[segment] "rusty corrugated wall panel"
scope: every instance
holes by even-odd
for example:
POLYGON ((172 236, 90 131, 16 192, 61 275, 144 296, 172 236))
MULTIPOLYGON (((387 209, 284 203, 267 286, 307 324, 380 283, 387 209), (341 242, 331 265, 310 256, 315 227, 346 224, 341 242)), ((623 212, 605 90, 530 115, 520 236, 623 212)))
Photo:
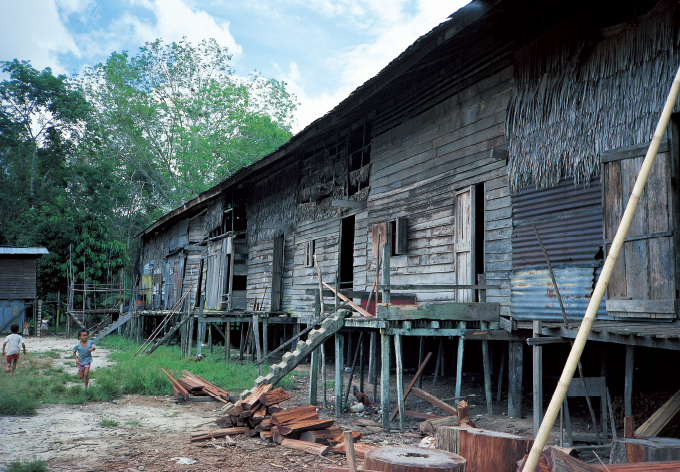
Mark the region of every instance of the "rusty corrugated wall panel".
POLYGON ((532 187, 527 187, 517 194, 512 196, 513 214, 513 232, 512 236, 513 268, 518 268, 546 264, 545 258, 530 223, 535 223, 552 263, 585 263, 594 262, 603 244, 603 222, 601 196, 601 185, 599 177, 591 180, 589 187, 574 187, 572 179, 566 179, 554 187, 537 189, 532 187))
POLYGON ((23 256, 12 257, 4 256, 0 258, 0 300, 13 300, 32 299, 36 297, 36 258, 31 256, 23 256))
MULTIPOLYGON (((512 315, 515 320, 539 320, 549 322, 559 322, 563 320, 559 303, 547 266, 547 265, 516 269, 511 273, 512 301, 512 315)), ((554 264, 553 269, 555 277, 563 302, 568 321, 580 321, 583 317, 591 297, 596 277, 600 276, 601 266, 594 267, 595 264, 554 264)), ((605 308, 605 301, 603 300, 598 311, 598 319, 608 318, 605 308)))
POLYGON ((17 324, 20 328, 19 334, 23 331, 23 324, 26 317, 26 312, 22 313, 11 323, 15 316, 23 310, 25 306, 25 302, 22 300, 0 300, 0 328, 4 327, 1 333, 9 333, 12 324, 17 324))

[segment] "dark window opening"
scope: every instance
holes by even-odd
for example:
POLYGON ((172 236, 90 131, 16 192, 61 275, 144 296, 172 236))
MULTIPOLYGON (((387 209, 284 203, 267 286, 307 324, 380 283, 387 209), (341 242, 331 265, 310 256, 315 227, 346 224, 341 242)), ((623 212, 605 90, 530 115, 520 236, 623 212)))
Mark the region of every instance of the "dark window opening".
POLYGON ((348 195, 352 195, 365 188, 369 185, 369 168, 367 167, 370 162, 371 140, 371 133, 372 131, 370 123, 364 122, 360 127, 350 132, 348 140, 348 195))
POLYGON ((238 276, 234 275, 232 285, 232 290, 235 291, 245 291, 247 288, 247 276, 238 276))
POLYGON ((353 289, 354 236, 355 222, 355 218, 353 215, 341 220, 339 254, 339 268, 338 281, 340 289, 353 289))
POLYGON ((484 268, 485 252, 484 248, 485 236, 485 206, 484 183, 475 185, 475 201, 471 202, 474 206, 474 228, 472 228, 474 241, 473 239, 475 250, 475 259, 474 263, 475 271, 475 280, 471 281, 475 285, 478 281, 477 275, 484 274, 484 268))

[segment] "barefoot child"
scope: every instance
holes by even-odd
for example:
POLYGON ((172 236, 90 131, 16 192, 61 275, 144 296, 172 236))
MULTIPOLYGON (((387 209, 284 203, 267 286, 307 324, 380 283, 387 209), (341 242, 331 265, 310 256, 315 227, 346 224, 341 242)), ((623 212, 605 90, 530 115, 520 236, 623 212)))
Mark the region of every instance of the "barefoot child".
POLYGON ((89 372, 92 360, 91 354, 96 348, 95 344, 89 341, 88 340, 88 332, 85 328, 78 329, 78 337, 79 341, 73 349, 73 354, 77 362, 79 378, 84 380, 84 384, 85 388, 88 388, 89 378, 89 372))
POLYGON ((23 337, 26 339, 30 339, 30 326, 27 320, 24 322, 23 331, 23 337))
POLYGON ((12 334, 7 337, 3 345, 2 354, 4 357, 6 345, 8 348, 8 354, 6 358, 7 363, 5 373, 9 372, 11 367, 11 375, 13 376, 19 358, 20 346, 22 346, 24 355, 26 354, 26 350, 23 338, 18 334, 19 330, 19 325, 13 324, 10 328, 12 334))

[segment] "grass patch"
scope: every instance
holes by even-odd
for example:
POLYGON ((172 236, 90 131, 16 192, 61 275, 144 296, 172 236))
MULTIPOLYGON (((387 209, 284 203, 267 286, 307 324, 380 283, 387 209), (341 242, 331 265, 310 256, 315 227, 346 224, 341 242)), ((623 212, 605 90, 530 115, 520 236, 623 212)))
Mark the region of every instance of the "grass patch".
POLYGON ((106 419, 102 419, 99 423, 100 426, 105 427, 117 427, 119 423, 118 421, 114 420, 106 419))
POLYGON ((9 467, 7 468, 7 472, 48 472, 49 470, 45 461, 39 460, 33 460, 35 461, 25 462, 17 461, 10 463, 9 467))
POLYGON ((143 425, 138 421, 129 421, 125 423, 125 425, 135 427, 140 427, 143 425))
MULTIPOLYGON (((109 357, 116 364, 107 368, 98 368, 96 357, 90 375, 90 387, 84 390, 82 383, 75 374, 65 372, 63 368, 53 368, 52 361, 69 351, 67 345, 65 349, 40 354, 32 353, 21 356, 14 376, 0 374, 0 391, 15 394, 0 396, 0 415, 24 416, 34 414, 40 404, 79 404, 95 401, 110 401, 121 395, 128 394, 151 395, 173 395, 170 383, 159 367, 165 368, 175 377, 182 376, 182 370, 189 370, 235 395, 253 386, 258 374, 257 367, 250 363, 243 365, 236 361, 225 363, 222 354, 208 355, 200 362, 181 359, 179 346, 162 346, 150 356, 132 357, 140 345, 117 336, 110 336, 98 344, 111 350, 109 357)), ((285 388, 290 388, 293 384, 292 376, 288 376, 279 383, 285 388)), ((265 375, 269 368, 265 366, 265 375)))

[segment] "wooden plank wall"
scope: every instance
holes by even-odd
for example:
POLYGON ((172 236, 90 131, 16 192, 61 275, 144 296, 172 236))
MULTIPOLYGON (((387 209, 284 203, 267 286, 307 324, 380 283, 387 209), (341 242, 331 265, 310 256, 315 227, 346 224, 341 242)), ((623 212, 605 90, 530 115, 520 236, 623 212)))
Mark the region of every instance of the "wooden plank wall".
POLYGON ((8 299, 12 300, 25 299, 32 299, 36 297, 36 275, 37 259, 34 257, 2 257, 0 260, 0 299, 8 299))
MULTIPOLYGON (((373 142, 371 189, 368 200, 368 226, 404 216, 408 219, 408 248, 406 256, 393 256, 391 283, 396 284, 455 283, 455 264, 453 258, 454 219, 453 196, 456 189, 487 182, 489 196, 485 195, 485 232, 485 250, 494 261, 487 275, 489 283, 502 283, 503 289, 489 295, 493 301, 501 301, 509 307, 509 278, 511 246, 509 232, 511 214, 509 196, 507 192, 507 162, 491 159, 490 150, 505 143, 504 127, 506 111, 514 82, 512 68, 506 68, 466 89, 397 127, 375 138, 373 142)), ((453 294, 441 292, 422 292, 417 294, 417 300, 450 300, 453 294)), ((381 116, 377 116, 376 128, 380 127, 381 116)), ((375 262, 368 246, 369 260, 375 262)))
POLYGON ((484 211, 485 245, 484 250, 486 283, 490 285, 498 285, 502 288, 487 290, 487 302, 496 302, 501 304, 501 315, 510 316, 511 297, 510 276, 512 269, 512 208, 507 173, 499 177, 485 182, 484 195, 485 206, 484 211))

